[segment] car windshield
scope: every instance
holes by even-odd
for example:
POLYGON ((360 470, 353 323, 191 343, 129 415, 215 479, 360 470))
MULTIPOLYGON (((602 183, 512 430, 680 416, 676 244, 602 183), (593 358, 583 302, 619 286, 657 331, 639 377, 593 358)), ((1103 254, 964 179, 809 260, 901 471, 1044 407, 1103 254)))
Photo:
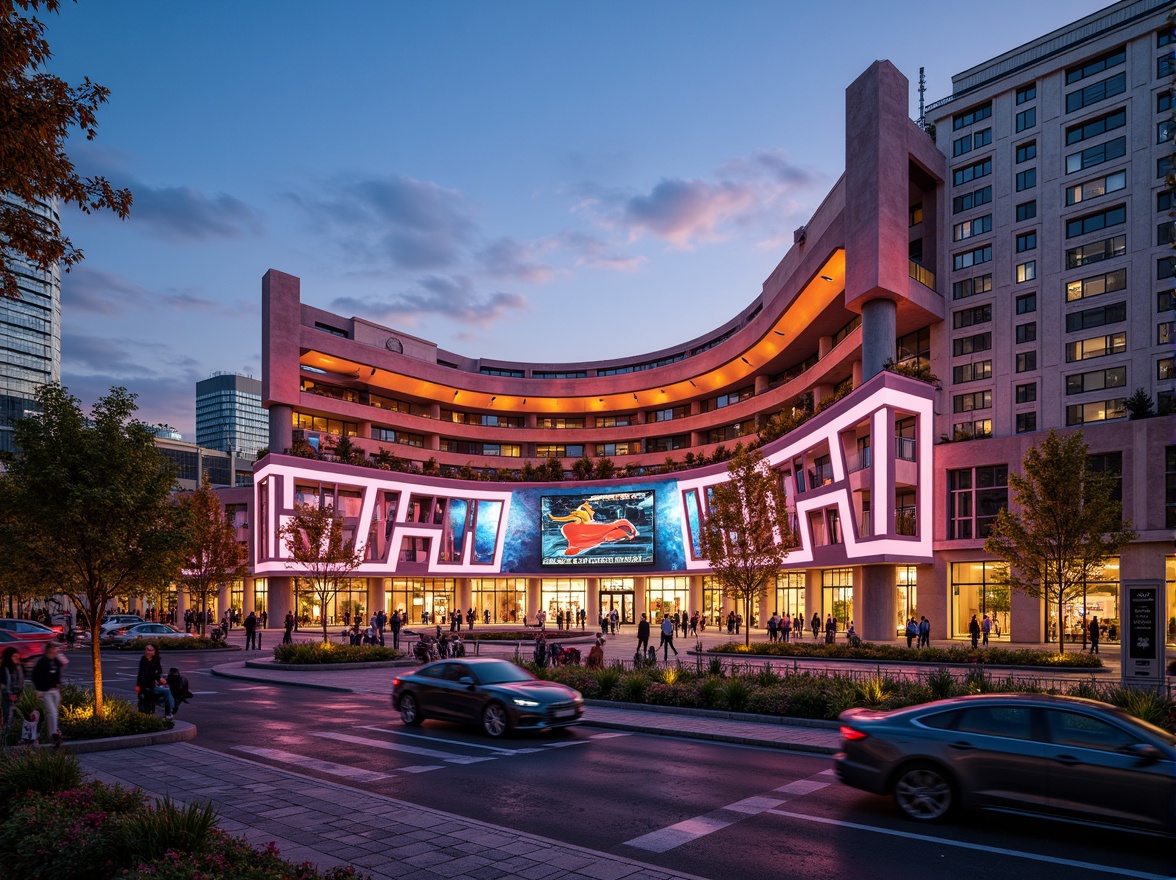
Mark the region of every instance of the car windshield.
POLYGON ((490 664, 479 664, 473 671, 478 680, 483 684, 496 684, 531 681, 536 678, 526 670, 511 663, 503 661, 490 664))

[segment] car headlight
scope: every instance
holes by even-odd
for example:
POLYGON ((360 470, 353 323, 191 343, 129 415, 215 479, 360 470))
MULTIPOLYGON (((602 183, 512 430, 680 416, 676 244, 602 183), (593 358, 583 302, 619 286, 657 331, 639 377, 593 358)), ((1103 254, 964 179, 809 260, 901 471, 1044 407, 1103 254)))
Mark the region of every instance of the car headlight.
POLYGON ((524 698, 516 697, 511 701, 517 706, 530 708, 537 707, 541 704, 538 701, 524 698))

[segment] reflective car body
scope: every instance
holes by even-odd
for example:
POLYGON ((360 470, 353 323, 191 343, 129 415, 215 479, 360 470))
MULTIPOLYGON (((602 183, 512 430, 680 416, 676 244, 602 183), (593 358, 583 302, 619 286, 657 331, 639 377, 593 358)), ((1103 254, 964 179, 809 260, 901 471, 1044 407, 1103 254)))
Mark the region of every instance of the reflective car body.
POLYGON ((0 630, 7 632, 15 638, 21 640, 27 640, 42 642, 59 638, 60 632, 33 621, 16 618, 0 618, 0 630))
POLYGON ((854 709, 841 713, 842 750, 833 758, 837 775, 843 783, 877 794, 893 794, 900 809, 913 819, 937 820, 957 806, 1042 815, 1062 820, 1176 836, 1176 737, 1113 706, 1085 699, 1031 694, 991 694, 956 698, 888 712, 854 709))
POLYGON ((42 653, 44 644, 52 639, 33 640, 17 638, 15 634, 6 630, 0 630, 0 654, 9 647, 15 647, 19 661, 27 666, 31 666, 42 653))
POLYGON ((193 638, 192 634, 180 631, 166 624, 149 622, 126 625, 111 632, 104 636, 104 641, 113 644, 122 644, 137 639, 156 639, 163 640, 181 638, 193 638))
POLYGON ((427 718, 476 724, 489 736, 497 737, 512 729, 550 729, 568 726, 578 722, 583 712, 583 699, 579 692, 563 684, 538 679, 526 670, 507 660, 480 658, 462 658, 429 663, 412 672, 398 676, 393 680, 392 704, 405 724, 416 726, 427 718))
POLYGON ((128 614, 117 614, 113 615, 106 615, 101 622, 99 629, 99 637, 100 639, 120 629, 144 622, 141 616, 137 614, 132 615, 128 614))

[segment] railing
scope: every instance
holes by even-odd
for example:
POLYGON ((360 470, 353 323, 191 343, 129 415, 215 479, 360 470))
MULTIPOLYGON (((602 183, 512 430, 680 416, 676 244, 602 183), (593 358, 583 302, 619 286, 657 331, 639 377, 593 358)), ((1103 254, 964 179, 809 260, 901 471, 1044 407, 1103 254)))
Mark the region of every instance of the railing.
POLYGON ((850 457, 849 462, 849 471, 854 472, 870 468, 871 466, 871 449, 867 447, 858 451, 855 455, 850 457))
POLYGON ((916 442, 913 438, 895 437, 895 454, 897 458, 909 461, 916 461, 916 442))
POLYGON ((936 290, 936 283, 935 274, 930 270, 913 260, 909 260, 909 276, 925 286, 932 290, 936 290))
POLYGON ((808 486, 813 489, 832 483, 834 478, 832 465, 822 465, 808 470, 808 486))

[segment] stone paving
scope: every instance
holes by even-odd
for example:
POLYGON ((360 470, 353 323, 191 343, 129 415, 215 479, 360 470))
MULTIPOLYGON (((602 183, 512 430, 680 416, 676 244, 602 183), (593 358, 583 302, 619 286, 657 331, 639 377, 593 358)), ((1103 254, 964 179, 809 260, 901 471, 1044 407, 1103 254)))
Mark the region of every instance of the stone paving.
POLYGON ((310 861, 324 868, 349 864, 374 878, 472 880, 518 877, 533 880, 559 877, 587 880, 619 880, 625 878, 702 880, 691 875, 454 815, 331 782, 314 779, 185 743, 84 755, 80 759, 88 774, 105 781, 140 788, 156 799, 166 796, 180 803, 210 801, 217 809, 222 827, 258 846, 274 841, 284 858, 295 863, 310 861))

